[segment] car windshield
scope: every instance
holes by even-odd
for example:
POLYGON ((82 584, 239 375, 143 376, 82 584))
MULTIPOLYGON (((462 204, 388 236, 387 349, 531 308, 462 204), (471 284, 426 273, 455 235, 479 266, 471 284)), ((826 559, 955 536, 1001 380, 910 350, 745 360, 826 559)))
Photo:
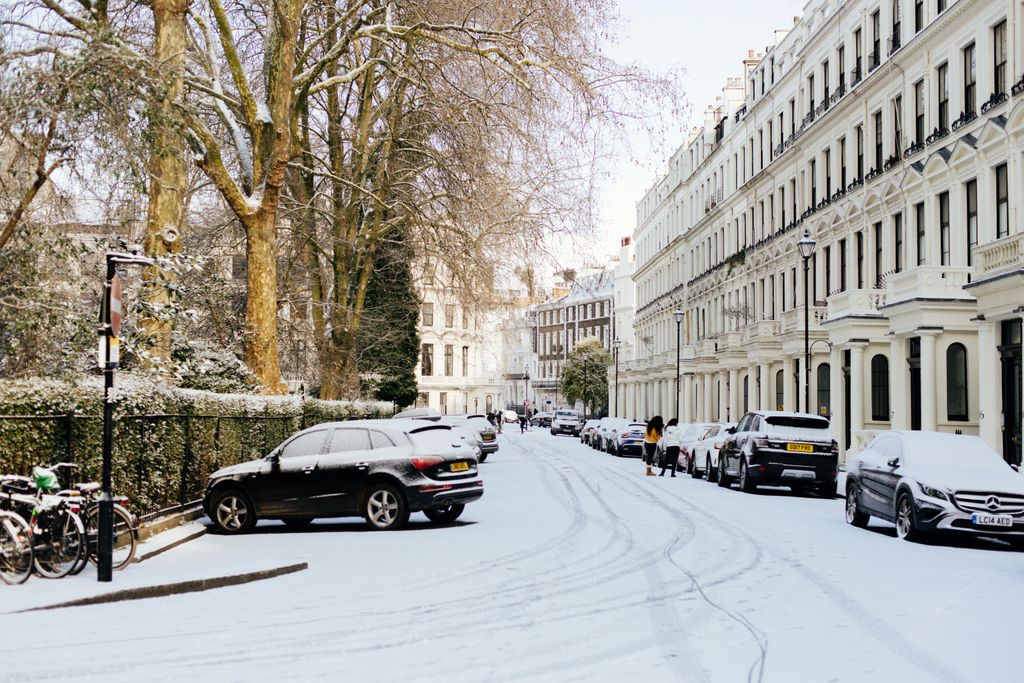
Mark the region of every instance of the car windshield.
POLYGON ((578 413, 574 411, 558 411, 556 414, 556 418, 563 419, 578 419, 578 413))
POLYGON ((480 417, 471 417, 465 421, 476 430, 481 431, 492 429, 492 426, 486 418, 480 417))
POLYGON ((825 419, 811 416, 787 415, 772 415, 765 418, 767 424, 776 427, 797 428, 804 429, 825 430, 829 429, 829 421, 825 419))

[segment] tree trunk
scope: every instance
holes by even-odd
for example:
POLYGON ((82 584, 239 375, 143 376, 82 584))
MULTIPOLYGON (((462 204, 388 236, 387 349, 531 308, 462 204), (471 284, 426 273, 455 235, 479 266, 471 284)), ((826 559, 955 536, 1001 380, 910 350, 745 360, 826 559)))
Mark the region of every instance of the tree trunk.
MULTIPOLYGON (((156 61, 160 64, 167 90, 150 125, 152 140, 150 149, 149 170, 151 176, 145 246, 146 254, 152 257, 160 257, 180 252, 184 225, 184 197, 187 181, 186 158, 183 140, 172 121, 174 105, 182 96, 186 43, 186 16, 189 0, 153 0, 152 8, 155 24, 156 61)), ((165 369, 170 360, 172 323, 165 318, 154 316, 142 320, 142 328, 147 337, 148 350, 155 364, 164 364, 165 369)), ((169 286, 175 278, 174 273, 151 266, 144 271, 144 299, 157 310, 165 309, 173 302, 169 286)))
POLYGON ((276 262, 276 207, 263 209, 242 219, 246 234, 247 281, 245 361, 268 393, 286 393, 286 387, 281 379, 280 372, 277 330, 277 314, 278 308, 276 262))
POLYGON ((356 344, 353 335, 334 336, 325 343, 321 356, 321 378, 320 399, 329 400, 349 399, 356 400, 360 398, 360 378, 356 355, 356 344))

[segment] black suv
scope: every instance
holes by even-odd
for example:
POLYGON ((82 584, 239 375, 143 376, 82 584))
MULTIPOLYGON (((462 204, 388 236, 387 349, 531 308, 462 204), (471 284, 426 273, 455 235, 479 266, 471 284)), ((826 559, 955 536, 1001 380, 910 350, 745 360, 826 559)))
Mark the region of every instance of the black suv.
POLYGON ((758 411, 746 414, 724 440, 719 457, 718 485, 727 488, 737 479, 743 492, 754 492, 759 484, 790 486, 795 491, 813 490, 823 497, 835 498, 837 487, 838 445, 831 435, 829 419, 811 414, 792 412, 758 411))

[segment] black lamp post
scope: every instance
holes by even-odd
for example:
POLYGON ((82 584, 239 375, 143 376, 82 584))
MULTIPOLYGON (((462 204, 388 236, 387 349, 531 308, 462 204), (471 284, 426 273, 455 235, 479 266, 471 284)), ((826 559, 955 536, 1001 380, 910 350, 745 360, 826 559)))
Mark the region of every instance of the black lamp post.
POLYGON ((809 260, 816 248, 816 242, 811 235, 809 229, 805 228, 804 233, 796 244, 803 259, 805 324, 804 329, 805 353, 804 365, 805 375, 805 387, 804 406, 806 412, 810 412, 810 394, 811 362, 809 338, 809 260))
POLYGON ((588 368, 589 352, 584 352, 582 355, 584 363, 583 382, 583 398, 584 420, 585 422, 587 418, 588 376, 588 368))
POLYGON ((528 363, 524 363, 524 393, 524 412, 528 412, 529 398, 529 378, 528 363))
POLYGON ((613 348, 615 367, 615 388, 614 397, 615 417, 619 417, 619 404, 618 400, 619 390, 618 369, 619 355, 619 351, 622 344, 621 340, 616 337, 612 344, 613 348))
POLYGON ((675 311, 673 315, 677 325, 677 333, 676 348, 677 364, 675 376, 675 389, 676 393, 675 410, 675 416, 678 422, 680 414, 680 391, 681 355, 681 325, 685 316, 684 311, 680 309, 675 311))

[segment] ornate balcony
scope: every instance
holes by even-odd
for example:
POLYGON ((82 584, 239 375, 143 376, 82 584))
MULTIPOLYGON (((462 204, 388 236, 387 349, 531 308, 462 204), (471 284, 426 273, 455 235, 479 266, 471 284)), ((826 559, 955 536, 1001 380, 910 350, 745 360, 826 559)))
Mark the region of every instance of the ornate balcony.
POLYGON ((979 277, 986 278, 1001 274, 1001 273, 1024 268, 1024 233, 1018 233, 975 248, 974 254, 979 277))
POLYGON ((948 135, 950 130, 947 128, 936 128, 926 139, 925 144, 930 145, 948 135))
POLYGON ((886 300, 889 305, 915 299, 958 299, 971 298, 962 287, 968 283, 973 268, 969 267, 935 266, 919 266, 909 270, 891 275, 886 282, 886 300))
POLYGON ((775 339, 781 332, 781 326, 779 321, 771 320, 761 320, 747 325, 744 329, 744 340, 748 343, 755 342, 761 340, 775 339))
POLYGON ((980 109, 980 113, 984 115, 991 109, 1005 102, 1009 98, 1005 92, 994 92, 987 101, 983 103, 980 109))
POLYGON ((904 153, 904 157, 907 158, 921 151, 923 151, 924 147, 924 143, 920 142, 914 142, 905 149, 904 153))
POLYGON ((952 123, 952 130, 955 131, 977 118, 977 114, 973 111, 966 111, 961 113, 959 117, 952 123))
POLYGON ((834 294, 827 299, 827 320, 834 320, 849 317, 879 317, 879 308, 886 304, 886 292, 876 289, 853 289, 834 294))
MULTIPOLYGON (((796 308, 785 311, 781 317, 781 330, 783 334, 794 332, 802 333, 804 328, 804 307, 801 305, 796 308)), ((826 319, 828 314, 827 307, 821 306, 811 306, 809 321, 809 330, 813 332, 820 329, 820 323, 826 319)))

